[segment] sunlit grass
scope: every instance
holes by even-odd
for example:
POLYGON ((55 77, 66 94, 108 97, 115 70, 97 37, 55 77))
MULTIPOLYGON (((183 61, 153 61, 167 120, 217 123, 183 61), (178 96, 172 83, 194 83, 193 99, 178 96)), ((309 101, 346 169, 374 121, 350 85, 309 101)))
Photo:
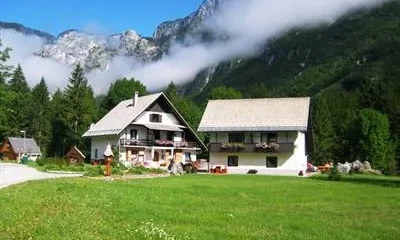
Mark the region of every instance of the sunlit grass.
POLYGON ((80 239, 159 239, 145 234, 149 231, 165 231, 167 236, 179 239, 395 239, 400 237, 400 178, 360 176, 345 178, 339 182, 294 177, 190 175, 181 177, 106 182, 102 180, 92 180, 84 178, 47 180, 24 183, 0 190, 0 239, 80 239))

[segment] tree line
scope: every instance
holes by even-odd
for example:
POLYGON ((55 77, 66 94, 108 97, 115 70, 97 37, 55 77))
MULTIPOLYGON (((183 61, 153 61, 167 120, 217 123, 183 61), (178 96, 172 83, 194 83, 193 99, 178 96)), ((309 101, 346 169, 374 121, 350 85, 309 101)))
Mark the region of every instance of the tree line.
MULTIPOLYGON (((91 124, 97 121, 120 102, 133 97, 133 92, 138 91, 140 96, 148 94, 146 86, 133 78, 126 78, 118 79, 111 84, 106 94, 95 97, 92 89, 85 76, 83 68, 78 64, 71 73, 67 86, 63 89, 58 89, 51 95, 44 78, 31 89, 28 85, 21 66, 10 66, 6 64, 11 50, 7 48, 0 52, 0 141, 9 136, 19 136, 21 130, 26 130, 27 136, 35 138, 41 148, 43 154, 50 156, 63 156, 71 147, 75 145, 85 152, 89 152, 89 139, 81 137, 91 124)), ((313 96, 310 113, 311 118, 312 150, 308 159, 315 164, 322 164, 328 161, 338 162, 351 161, 357 159, 370 161, 373 166, 387 172, 394 172, 396 168, 396 158, 400 159, 395 149, 399 149, 398 113, 391 111, 398 106, 398 101, 383 102, 391 93, 388 88, 384 88, 387 95, 378 94, 354 93, 341 90, 320 93, 313 96), (369 104, 361 103, 366 100, 369 104)), ((181 94, 177 85, 171 82, 164 92, 195 131, 208 101, 196 102, 190 97, 181 94)), ((236 99, 246 97, 254 98, 261 97, 256 90, 243 93, 233 88, 221 85, 213 87, 209 93, 207 99, 236 99)), ((283 92, 276 95, 281 97, 290 96, 283 92)), ((200 134, 203 139, 207 142, 207 137, 200 134)), ((265 88, 262 92, 269 92, 265 88)))

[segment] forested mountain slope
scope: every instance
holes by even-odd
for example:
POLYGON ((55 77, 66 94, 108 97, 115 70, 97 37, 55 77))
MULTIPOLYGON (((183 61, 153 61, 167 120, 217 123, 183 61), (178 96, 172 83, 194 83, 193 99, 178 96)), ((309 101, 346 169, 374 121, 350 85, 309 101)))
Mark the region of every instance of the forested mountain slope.
MULTIPOLYGON (((208 98, 212 89, 221 85, 236 88, 246 97, 312 96, 313 108, 313 125, 319 128, 329 128, 322 131, 328 136, 317 136, 319 145, 327 140, 331 150, 327 155, 338 160, 356 158, 352 144, 355 133, 352 128, 360 110, 367 108, 372 108, 388 116, 391 128, 391 141, 397 143, 397 150, 399 145, 400 127, 400 4, 397 0, 376 9, 359 11, 342 18, 331 24, 311 29, 295 29, 265 45, 265 52, 254 58, 234 60, 218 65, 212 77, 200 93, 191 95, 197 102, 202 103, 208 98)), ((195 82, 185 87, 193 91, 187 91, 195 94, 203 83, 195 82)))

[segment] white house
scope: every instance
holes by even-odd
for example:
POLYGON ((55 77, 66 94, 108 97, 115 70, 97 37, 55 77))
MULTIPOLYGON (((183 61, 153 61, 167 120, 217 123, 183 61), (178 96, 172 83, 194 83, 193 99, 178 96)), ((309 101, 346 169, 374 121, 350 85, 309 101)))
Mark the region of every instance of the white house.
POLYGON ((300 171, 304 172, 307 166, 306 135, 309 128, 309 113, 310 97, 302 98, 275 98, 253 99, 221 100, 210 100, 203 115, 198 131, 209 134, 210 144, 210 165, 219 165, 228 169, 228 173, 246 174, 251 169, 257 170, 257 174, 293 175, 297 175, 300 171))
POLYGON ((136 92, 133 98, 121 102, 88 130, 82 137, 91 137, 91 160, 100 160, 104 159, 103 154, 109 142, 114 150, 119 152, 119 161, 128 166, 135 164, 141 164, 147 167, 158 167, 167 166, 171 160, 184 163, 196 160, 199 152, 207 149, 203 143, 179 113, 167 97, 162 93, 158 93, 140 97, 136 92))

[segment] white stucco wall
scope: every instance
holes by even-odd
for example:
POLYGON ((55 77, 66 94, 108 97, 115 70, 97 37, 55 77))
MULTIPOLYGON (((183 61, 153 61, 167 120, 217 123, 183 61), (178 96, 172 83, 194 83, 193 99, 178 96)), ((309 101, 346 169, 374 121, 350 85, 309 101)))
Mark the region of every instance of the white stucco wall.
POLYGON ((103 155, 106 148, 109 142, 112 145, 118 146, 119 142, 118 137, 116 136, 99 136, 97 137, 92 137, 91 142, 91 159, 96 159, 95 157, 95 153, 96 149, 98 150, 98 154, 97 159, 104 159, 104 157, 103 155))
POLYGON ((162 115, 162 120, 161 124, 166 124, 166 125, 170 124, 174 125, 178 125, 180 124, 177 118, 171 113, 160 112, 152 111, 145 111, 132 123, 138 123, 143 124, 150 123, 150 114, 158 114, 162 115))
MULTIPOLYGON (((293 154, 289 153, 257 153, 253 152, 243 153, 230 153, 210 152, 210 165, 228 165, 228 156, 238 156, 238 167, 228 167, 228 173, 245 174, 250 169, 255 169, 259 172, 257 173, 266 174, 297 175, 302 170, 306 170, 307 162, 305 144, 305 134, 301 132, 289 132, 287 134, 284 132, 278 134, 278 142, 289 142, 294 141, 294 149, 293 154), (278 168, 266 168, 266 156, 276 156, 278 159, 278 168)), ((220 134, 222 139, 224 139, 225 135, 219 133, 217 141, 220 141, 220 134)), ((256 142, 254 138, 258 135, 253 133, 253 140, 256 142)))

